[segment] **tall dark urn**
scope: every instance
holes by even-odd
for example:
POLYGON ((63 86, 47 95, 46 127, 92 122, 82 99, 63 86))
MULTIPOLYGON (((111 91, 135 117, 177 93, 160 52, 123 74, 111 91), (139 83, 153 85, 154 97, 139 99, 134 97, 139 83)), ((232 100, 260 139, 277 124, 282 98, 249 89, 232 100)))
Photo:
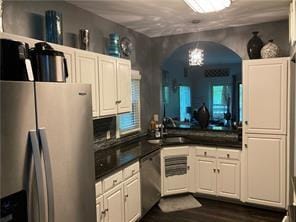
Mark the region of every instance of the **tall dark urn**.
POLYGON ((205 107, 205 103, 203 103, 203 104, 198 110, 197 114, 197 118, 201 128, 207 128, 209 124, 210 114, 206 106, 205 107))
POLYGON ((253 33, 253 36, 249 41, 247 45, 247 49, 248 53, 250 59, 259 59, 261 58, 261 54, 260 53, 263 46, 264 45, 262 39, 258 37, 258 33, 260 33, 256 31, 251 33, 253 33))

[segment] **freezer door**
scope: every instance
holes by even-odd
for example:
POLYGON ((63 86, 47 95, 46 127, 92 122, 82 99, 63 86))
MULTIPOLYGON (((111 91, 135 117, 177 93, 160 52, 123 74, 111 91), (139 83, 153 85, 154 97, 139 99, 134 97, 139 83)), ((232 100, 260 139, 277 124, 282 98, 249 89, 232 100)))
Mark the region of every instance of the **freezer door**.
POLYGON ((31 222, 37 222, 44 221, 44 193, 41 168, 41 162, 36 129, 35 109, 34 100, 34 87, 33 83, 27 82, 20 82, 0 81, 0 93, 1 111, 0 109, 1 120, 0 124, 1 128, 0 132, 1 150, 1 171, 0 175, 1 187, 1 191, 0 195, 1 199, 6 205, 1 207, 1 221, 13 217, 14 221, 31 222), (15 207, 19 213, 21 211, 26 218, 17 219, 18 215, 3 215, 3 210, 13 212, 15 207), (15 198, 19 193, 22 193, 21 198, 15 198), (10 201, 12 198, 14 204, 10 201))
POLYGON ((90 85, 84 84, 44 83, 36 83, 36 95, 37 123, 40 135, 45 165, 47 184, 48 198, 47 196, 49 222, 63 222, 67 221, 76 222, 84 221, 91 222, 96 222, 95 199, 95 178, 94 153, 92 149, 93 137, 91 94, 90 85))

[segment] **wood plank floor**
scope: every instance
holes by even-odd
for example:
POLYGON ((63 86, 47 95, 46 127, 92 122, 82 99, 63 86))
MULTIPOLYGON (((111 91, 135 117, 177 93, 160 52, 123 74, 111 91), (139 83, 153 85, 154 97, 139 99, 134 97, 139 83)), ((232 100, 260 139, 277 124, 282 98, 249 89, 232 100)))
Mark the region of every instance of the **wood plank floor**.
POLYGON ((169 213, 163 213, 156 204, 139 222, 281 222, 285 214, 280 212, 277 212, 250 207, 238 205, 237 204, 227 203, 215 200, 211 200, 202 198, 198 198, 203 207, 199 208, 182 211, 169 213))

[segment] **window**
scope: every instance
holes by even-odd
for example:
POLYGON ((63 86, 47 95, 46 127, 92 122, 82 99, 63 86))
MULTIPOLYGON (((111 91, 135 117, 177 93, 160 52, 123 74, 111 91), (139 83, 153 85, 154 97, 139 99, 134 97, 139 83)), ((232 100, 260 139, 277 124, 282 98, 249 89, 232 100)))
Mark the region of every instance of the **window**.
POLYGON ((132 112, 121 114, 118 117, 118 130, 120 135, 122 135, 134 132, 139 131, 141 130, 140 121, 140 75, 138 74, 136 75, 131 75, 133 76, 132 83, 132 112))
POLYGON ((191 108, 191 90, 189 86, 180 86, 179 88, 180 106, 180 121, 185 121, 185 119, 190 120, 190 117, 188 113, 190 113, 189 109, 191 108))
POLYGON ((224 119, 224 113, 226 113, 228 107, 230 111, 231 109, 230 104, 231 106, 231 87, 228 85, 213 85, 212 88, 212 119, 215 120, 220 120, 224 119))

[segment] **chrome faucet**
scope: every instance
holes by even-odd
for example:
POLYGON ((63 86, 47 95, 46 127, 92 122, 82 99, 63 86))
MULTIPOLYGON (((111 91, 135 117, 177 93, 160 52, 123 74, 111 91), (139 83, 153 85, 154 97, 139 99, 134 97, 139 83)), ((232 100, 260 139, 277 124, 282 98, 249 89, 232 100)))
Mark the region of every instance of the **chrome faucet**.
POLYGON ((176 127, 176 124, 174 120, 170 117, 164 117, 163 121, 164 123, 168 122, 168 119, 170 121, 173 127, 176 127))

